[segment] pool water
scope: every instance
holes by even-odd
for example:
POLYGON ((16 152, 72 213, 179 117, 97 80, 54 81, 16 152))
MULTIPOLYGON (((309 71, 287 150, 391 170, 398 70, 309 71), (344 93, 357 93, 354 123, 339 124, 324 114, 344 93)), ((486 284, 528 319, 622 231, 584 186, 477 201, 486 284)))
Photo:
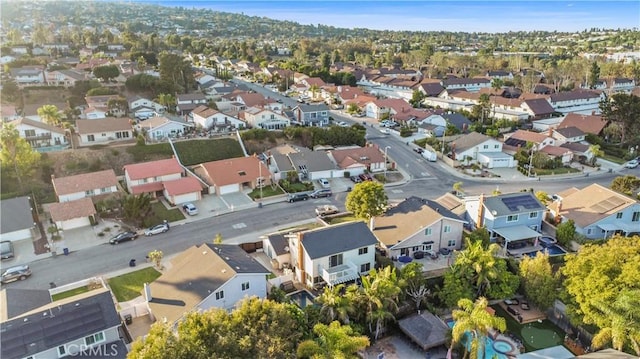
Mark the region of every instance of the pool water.
MULTIPOLYGON (((504 341, 499 340, 495 341, 488 337, 486 337, 484 346, 485 352, 485 356, 477 355, 480 357, 495 359, 509 359, 503 352, 508 352, 512 350, 511 344, 504 341)), ((467 349, 470 345, 468 333, 465 333, 464 344, 467 349)), ((453 328, 455 321, 448 321, 447 324, 450 328, 453 328)))
POLYGON ((543 247, 543 251, 530 252, 525 254, 531 257, 535 257, 538 252, 547 252, 550 256, 554 256, 563 255, 567 253, 564 249, 556 244, 547 243, 543 241, 542 240, 539 244, 543 247))
POLYGON ((299 290, 301 291, 294 292, 287 295, 293 303, 297 304, 300 308, 304 308, 309 305, 316 305, 314 302, 315 297, 312 294, 305 290, 299 290))

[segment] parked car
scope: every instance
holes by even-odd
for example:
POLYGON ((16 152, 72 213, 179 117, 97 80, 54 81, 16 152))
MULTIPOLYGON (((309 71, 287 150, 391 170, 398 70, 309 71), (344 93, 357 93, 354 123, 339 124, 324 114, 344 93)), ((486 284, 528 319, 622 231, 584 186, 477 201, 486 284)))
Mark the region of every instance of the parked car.
POLYGON ((367 174, 360 174, 359 177, 362 181, 369 181, 373 180, 373 177, 371 175, 367 174))
POLYGON ((115 245, 119 244, 120 242, 131 241, 137 239, 138 235, 137 233, 130 231, 125 231, 127 232, 122 232, 111 238, 109 241, 110 244, 115 245))
POLYGON ((324 188, 329 188, 330 186, 330 184, 328 180, 324 178, 322 178, 318 180, 318 183, 324 188))
POLYGON ((193 216, 198 214, 198 210, 196 206, 194 204, 190 203, 184 203, 182 207, 185 212, 189 215, 193 216))
POLYGON ((24 280, 32 274, 30 269, 28 265, 20 265, 22 266, 17 266, 9 268, 3 272, 0 278, 0 283, 6 283, 18 280, 24 280))
POLYGON ((299 201, 305 201, 309 199, 309 195, 306 193, 293 193, 288 195, 288 202, 291 203, 299 201))
POLYGON ((352 176, 351 175, 350 180, 355 183, 359 183, 363 181, 359 178, 361 177, 356 176, 352 176))
POLYGON ((339 213, 339 210, 336 206, 332 205, 324 205, 316 208, 315 211, 318 216, 324 216, 339 213))
POLYGON ((149 236, 162 233, 169 231, 170 227, 167 221, 163 223, 159 224, 151 227, 145 230, 144 234, 146 235, 144 236, 149 236))
POLYGON ((13 243, 10 241, 1 241, 0 244, 0 259, 3 260, 10 259, 14 257, 14 250, 13 243))
POLYGON ((312 198, 319 198, 328 197, 332 196, 332 191, 329 189, 320 189, 313 192, 309 195, 312 198))
POLYGON ((422 154, 424 151, 424 149, 420 147, 416 147, 415 149, 414 147, 414 151, 419 154, 422 154))
POLYGON ((341 121, 337 123, 338 126, 343 127, 349 127, 349 124, 347 122, 341 121))
POLYGON ((624 165, 626 169, 627 168, 632 169, 638 167, 639 163, 638 160, 634 159, 629 161, 624 165))

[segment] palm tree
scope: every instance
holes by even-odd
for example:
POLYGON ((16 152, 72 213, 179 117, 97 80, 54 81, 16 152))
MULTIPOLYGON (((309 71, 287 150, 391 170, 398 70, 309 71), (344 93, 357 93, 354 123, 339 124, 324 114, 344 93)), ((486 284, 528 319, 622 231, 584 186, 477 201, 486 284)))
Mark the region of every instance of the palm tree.
POLYGON ((484 358, 485 350, 484 345, 488 334, 491 329, 496 329, 502 332, 506 329, 506 322, 504 318, 497 317, 487 311, 488 302, 486 298, 482 297, 476 300, 475 303, 468 299, 461 299, 458 303, 459 309, 454 309, 452 315, 455 322, 452 331, 452 344, 460 343, 467 332, 470 337, 471 341, 464 344, 466 345, 465 359, 468 355, 473 359, 479 359, 484 358))
POLYGON ((311 358, 318 359, 325 358, 329 359, 338 358, 357 358, 357 352, 369 346, 369 338, 357 335, 351 327, 347 325, 341 325, 338 321, 333 321, 328 326, 321 323, 316 324, 313 330, 317 337, 315 340, 307 340, 299 344, 296 355, 300 358, 311 358))
MULTIPOLYGON (((494 91, 495 89, 495 93, 493 95, 495 99, 495 96, 499 96, 498 91, 502 89, 502 87, 504 84, 503 80, 498 78, 494 78, 491 82, 491 86, 494 91)), ((492 124, 493 126, 493 122, 495 119, 495 115, 497 103, 494 99, 493 113, 492 124)))
POLYGON ((174 107, 176 103, 176 99, 173 95, 169 94, 167 94, 161 93, 163 94, 159 94, 155 100, 157 102, 161 105, 165 107, 167 111, 172 112, 174 107))
POLYGON ((349 315, 353 308, 352 303, 349 297, 344 295, 345 293, 345 287, 343 283, 332 287, 325 287, 323 292, 315 299, 316 303, 321 305, 321 314, 326 315, 327 322, 330 323, 337 319, 344 324, 349 324, 350 320, 349 315))
POLYGON ((45 105, 37 109, 37 113, 44 121, 46 123, 53 126, 59 126, 61 123, 62 116, 58 108, 54 105, 45 105))
POLYGON ((604 151, 602 150, 601 149, 600 145, 595 144, 590 146, 589 145, 589 150, 592 154, 592 157, 590 161, 592 165, 595 165, 597 161, 597 158, 600 157, 604 156, 604 151))
POLYGON ((389 266, 377 271, 372 271, 370 275, 362 278, 362 288, 360 292, 360 298, 363 302, 370 333, 374 334, 374 339, 376 341, 387 319, 394 319, 393 313, 397 312, 398 308, 397 302, 401 291, 396 274, 395 269, 389 266))
POLYGON ((611 343, 615 349, 622 351, 626 344, 631 345, 636 354, 640 357, 640 289, 622 291, 613 303, 596 303, 597 308, 609 318, 610 323, 607 327, 601 328, 599 332, 592 338, 592 345, 596 348, 600 348, 609 343, 611 343))
POLYGON ((475 287, 477 296, 484 295, 491 284, 492 280, 497 279, 497 260, 494 255, 499 251, 499 246, 494 243, 489 245, 488 249, 484 249, 482 241, 477 241, 471 242, 468 238, 465 238, 467 248, 459 253, 455 263, 455 267, 469 267, 473 269, 474 274, 472 279, 475 287))

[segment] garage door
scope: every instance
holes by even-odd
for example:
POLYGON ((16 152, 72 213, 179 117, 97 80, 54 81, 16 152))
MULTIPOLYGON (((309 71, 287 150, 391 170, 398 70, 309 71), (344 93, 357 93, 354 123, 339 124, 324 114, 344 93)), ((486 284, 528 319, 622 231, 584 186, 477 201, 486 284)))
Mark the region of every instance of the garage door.
POLYGON ((240 188, 238 184, 231 184, 233 185, 228 185, 219 187, 219 194, 221 195, 238 192, 240 191, 240 188))
POLYGON ((176 204, 180 204, 189 202, 193 202, 197 201, 201 199, 200 192, 193 192, 195 193, 191 193, 180 195, 174 196, 174 203, 176 204))
POLYGON ((56 223, 57 226, 62 230, 68 230, 81 227, 90 226, 90 222, 89 217, 85 217, 81 218, 78 218, 65 221, 61 221, 56 223))

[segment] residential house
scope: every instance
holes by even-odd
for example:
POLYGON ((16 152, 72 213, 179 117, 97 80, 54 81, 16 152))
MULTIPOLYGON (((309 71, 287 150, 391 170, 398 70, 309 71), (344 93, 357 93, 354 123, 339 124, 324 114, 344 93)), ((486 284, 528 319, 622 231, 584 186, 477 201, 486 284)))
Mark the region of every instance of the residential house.
POLYGON ((640 234, 640 202, 596 183, 580 189, 574 187, 562 192, 558 193, 559 199, 548 205, 550 213, 558 221, 564 222, 569 220, 573 220, 577 233, 589 239, 605 239, 617 234, 628 236, 640 234))
POLYGON ((178 180, 162 181, 164 198, 172 205, 178 205, 183 203, 194 202, 198 201, 202 199, 202 191, 204 186, 198 178, 190 176, 179 178, 178 180))
POLYGON ((273 180, 276 181, 287 178, 289 172, 297 172, 288 156, 289 153, 298 151, 298 149, 292 146, 287 144, 288 145, 281 145, 271 149, 267 154, 267 160, 266 162, 269 167, 270 171, 273 175, 273 180))
POLYGON ((311 151, 305 148, 298 148, 298 150, 287 154, 288 159, 291 163, 294 170, 297 171, 299 179, 303 181, 311 181, 323 178, 344 177, 344 171, 338 169, 338 168, 331 160, 326 152, 322 151, 311 151))
POLYGON ((337 167, 349 173, 350 176, 356 176, 365 172, 381 172, 385 170, 385 166, 386 160, 384 155, 380 150, 378 146, 367 146, 365 147, 357 147, 353 148, 337 149, 329 151, 329 158, 335 163, 337 167))
POLYGON ((32 239, 35 233, 36 229, 30 197, 23 196, 14 198, 6 199, 0 201, 0 213, 3 213, 0 217, 0 239, 3 241, 18 241, 28 239, 32 239))
POLYGON ((41 122, 25 118, 20 118, 8 123, 18 130, 20 137, 24 138, 34 150, 41 152, 46 152, 54 150, 61 150, 69 147, 69 143, 64 129, 41 122))
POLYGON ((154 161, 124 165, 124 176, 128 192, 135 195, 142 193, 155 193, 163 190, 162 182, 176 180, 183 177, 185 170, 180 164, 176 158, 172 158, 154 161))
POLYGON ((124 116, 126 113, 126 108, 108 108, 109 101, 114 100, 123 100, 119 95, 100 95, 98 96, 85 96, 85 100, 87 104, 87 110, 85 110, 85 115, 87 119, 96 118, 104 118, 105 114, 110 114, 111 116, 120 117, 124 116), (90 109, 99 114, 91 115, 90 109), (103 115, 99 115, 100 112, 103 115))
POLYGON ((62 202, 52 203, 47 207, 52 221, 58 230, 68 230, 77 228, 90 226, 92 222, 95 222, 96 209, 91 198, 88 197, 84 198, 62 202))
POLYGON ((104 118, 106 119, 88 120, 77 120, 76 125, 77 133, 79 137, 79 145, 84 146, 133 140, 133 128, 131 124, 131 120, 127 118, 104 118))
POLYGON ((202 180, 210 186, 209 193, 214 193, 221 195, 255 189, 272 183, 271 174, 267 166, 255 156, 241 157, 203 163, 196 166, 193 170, 202 180))
POLYGON ((575 113, 567 113, 557 127, 558 129, 570 127, 575 127, 579 129, 586 134, 592 134, 600 136, 604 128, 608 125, 608 121, 601 116, 597 115, 586 115, 575 113))
POLYGON ((44 85, 45 81, 44 70, 42 66, 25 66, 18 68, 11 68, 9 72, 11 76, 18 86, 39 85, 44 85))
POLYGON ((12 62, 16 60, 17 59, 15 56, 7 55, 2 55, 4 56, 0 56, 0 65, 4 65, 12 62))
POLYGON ((367 95, 363 90, 357 87, 353 86, 337 86, 337 91, 335 97, 338 103, 344 104, 359 97, 367 95))
POLYGON ((499 243, 507 254, 515 255, 542 250, 542 247, 534 240, 540 237, 541 224, 546 210, 532 192, 516 192, 487 197, 482 194, 478 197, 465 197, 466 218, 474 228, 486 227, 489 232, 491 240, 499 243), (511 245, 512 241, 527 245, 521 250, 514 249, 518 245, 511 245))
POLYGON ((581 163, 585 163, 589 161, 593 158, 593 153, 591 147, 588 143, 567 142, 559 146, 565 148, 573 153, 573 160, 581 163))
POLYGON ((567 114, 572 112, 582 114, 600 113, 600 109, 599 105, 600 101, 604 99, 604 93, 598 91, 584 90, 572 90, 574 91, 560 92, 549 95, 549 102, 556 112, 560 112, 564 114, 567 114))
POLYGON ((325 283, 330 286, 353 281, 375 268, 375 247, 378 242, 376 238, 364 222, 358 221, 339 224, 296 233, 288 236, 291 262, 296 280, 310 288, 315 288, 325 283))
POLYGON ((558 144, 568 143, 566 142, 572 143, 585 141, 585 137, 586 135, 583 131, 578 128, 574 126, 570 126, 568 127, 556 128, 552 133, 553 138, 555 139, 558 144))
POLYGON ((58 178, 52 176, 52 182, 55 193, 59 202, 66 202, 89 197, 105 194, 118 193, 118 181, 113 169, 106 170, 58 178))
POLYGON ((491 88, 491 81, 486 78, 453 78, 448 78, 441 81, 442 86, 449 91, 459 89, 463 89, 469 92, 477 92, 484 88, 491 88))
POLYGON ((555 109, 551 105, 549 101, 545 98, 530 98, 528 99, 523 99, 522 101, 521 108, 529 114, 531 120, 537 120, 551 117, 555 113, 555 109))
POLYGON ((451 125, 458 129, 462 133, 466 133, 469 129, 469 128, 472 123, 468 118, 461 114, 456 112, 452 112, 448 111, 450 112, 442 113, 440 116, 445 120, 447 125, 451 125))
POLYGON ((163 116, 156 116, 140 122, 135 125, 138 130, 146 132, 147 138, 152 141, 160 141, 169 138, 174 138, 182 136, 186 132, 193 127, 193 124, 167 118, 163 116))
POLYGON ((444 90, 444 88, 440 82, 435 82, 431 81, 433 82, 424 82, 418 85, 417 90, 427 97, 438 97, 444 90))
POLYGON ((375 217, 373 233, 377 238, 381 247, 387 250, 387 256, 391 257, 406 256, 414 256, 417 252, 438 251, 442 248, 458 251, 461 247, 463 228, 465 221, 436 202, 412 196, 391 207, 381 216, 375 217))
POLYGON ((269 109, 258 107, 250 107, 240 113, 239 117, 245 121, 249 127, 271 130, 280 130, 289 126, 290 126, 290 119, 285 115, 269 109))
POLYGON ((270 260, 273 267, 281 270, 289 267, 292 259, 290 255, 288 234, 292 234, 293 232, 297 232, 300 230, 293 230, 295 231, 286 230, 288 231, 269 234, 263 238, 263 250, 265 254, 270 260))
POLYGON ((21 117, 18 112, 18 109, 13 105, 9 105, 7 104, 0 107, 0 109, 1 117, 0 122, 8 122, 13 121, 20 118, 21 117))
POLYGON ((136 95, 128 98, 128 104, 129 114, 139 119, 144 119, 152 117, 158 114, 164 113, 166 110, 165 106, 143 97, 136 95))
POLYGON ((512 72, 503 70, 488 70, 485 76, 491 79, 512 80, 513 80, 514 77, 512 72))
POLYGON ((235 117, 216 110, 203 105, 202 105, 195 108, 191 113, 195 124, 205 129, 216 129, 218 132, 232 128, 243 128, 247 125, 242 121, 235 117))
POLYGON ((88 80, 86 73, 75 70, 57 70, 55 71, 45 72, 46 82, 47 86, 56 86, 71 87, 75 86, 78 82, 88 80))
POLYGON ((99 119, 103 119, 107 117, 108 111, 92 107, 87 107, 89 108, 84 109, 82 114, 81 117, 82 118, 90 120, 99 119))
POLYGON ((541 149, 539 152, 547 154, 550 157, 559 159, 563 165, 569 165, 573 161, 575 157, 574 153, 571 149, 564 147, 552 145, 548 145, 541 149))
POLYGON ((299 105, 294 108, 293 107, 293 111, 296 122, 302 125, 307 126, 314 126, 321 127, 329 125, 329 109, 327 105, 323 104, 318 105, 299 105))
POLYGON ((212 308, 233 309, 240 300, 251 297, 265 298, 267 294, 267 282, 266 278, 269 271, 237 245, 229 245, 204 243, 198 246, 193 246, 178 255, 171 260, 171 266, 163 272, 161 276, 150 284, 146 285, 144 293, 151 315, 156 321, 177 325, 189 312, 204 311, 212 308))
POLYGON ((511 168, 515 167, 517 163, 512 156, 502 152, 503 143, 488 136, 476 132, 472 132, 462 136, 450 144, 452 151, 452 159, 467 163, 474 162, 488 168, 501 168, 506 167, 511 168))
POLYGON ((412 105, 403 99, 394 99, 390 98, 388 99, 382 99, 373 101, 366 104, 365 108, 365 112, 368 117, 374 118, 379 120, 384 118, 388 118, 392 117, 392 115, 403 112, 407 109, 411 109, 412 105))
POLYGON ((121 329, 122 321, 116 310, 111 292, 105 288, 93 290, 83 294, 51 302, 0 324, 0 330, 2 330, 0 356, 4 359, 81 357, 125 359, 127 355, 127 349, 122 339, 121 329))
POLYGON ((634 78, 613 78, 611 82, 610 88, 613 93, 617 93, 621 92, 629 94, 635 89, 636 85, 634 78))
POLYGON ((177 113, 183 116, 188 114, 192 111, 199 106, 207 104, 207 100, 205 95, 200 93, 193 93, 189 94, 181 94, 177 95, 177 113))
POLYGON ((551 133, 541 133, 525 130, 518 130, 512 133, 504 134, 504 145, 512 148, 513 149, 527 149, 530 144, 535 152, 536 151, 540 150, 546 146, 551 145, 555 145, 555 139, 551 135, 551 133))

